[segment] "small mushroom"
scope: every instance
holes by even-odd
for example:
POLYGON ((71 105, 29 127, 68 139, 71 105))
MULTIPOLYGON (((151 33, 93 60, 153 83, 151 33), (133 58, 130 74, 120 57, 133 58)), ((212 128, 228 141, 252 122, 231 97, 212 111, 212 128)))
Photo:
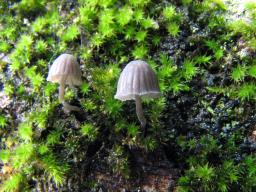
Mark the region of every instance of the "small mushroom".
POLYGON ((55 60, 50 68, 47 80, 48 81, 56 83, 59 83, 59 99, 62 104, 63 104, 64 108, 64 110, 69 111, 77 111, 81 110, 77 107, 71 105, 64 101, 65 88, 65 84, 67 84, 71 86, 75 86, 74 85, 78 86, 82 84, 81 75, 81 71, 79 67, 79 65, 76 59, 73 55, 67 54, 62 54, 56 59, 55 60))
POLYGON ((144 116, 142 106, 142 102, 141 98, 156 98, 160 96, 162 96, 161 95, 158 82, 157 77, 155 73, 152 69, 145 61, 139 60, 134 60, 136 61, 131 61, 123 70, 118 81, 117 90, 116 94, 114 97, 122 101, 129 100, 135 100, 136 106, 136 110, 137 116, 140 122, 142 127, 145 127, 146 123, 146 120, 144 116))

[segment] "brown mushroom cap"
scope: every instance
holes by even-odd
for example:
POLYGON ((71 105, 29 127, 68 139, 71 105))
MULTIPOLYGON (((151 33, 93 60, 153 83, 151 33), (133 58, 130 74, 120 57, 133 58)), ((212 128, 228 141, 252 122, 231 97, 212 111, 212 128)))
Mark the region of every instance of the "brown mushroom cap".
POLYGON ((48 78, 47 76, 47 81, 55 82, 60 83, 60 81, 64 78, 66 79, 65 83, 71 85, 81 85, 82 83, 81 75, 81 71, 78 63, 76 59, 73 55, 67 54, 61 54, 53 63, 49 71, 48 78))
POLYGON ((117 87, 117 91, 115 97, 117 99, 122 100, 120 101, 131 100, 135 100, 135 96, 139 96, 143 98, 156 98, 160 96, 161 96, 157 77, 155 73, 152 69, 145 61, 139 60, 129 62, 126 67, 123 70, 120 76, 117 87))

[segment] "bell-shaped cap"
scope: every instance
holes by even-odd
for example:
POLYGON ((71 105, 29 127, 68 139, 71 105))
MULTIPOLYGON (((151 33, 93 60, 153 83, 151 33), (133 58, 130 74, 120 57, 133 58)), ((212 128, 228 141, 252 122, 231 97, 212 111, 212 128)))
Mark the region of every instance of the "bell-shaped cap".
POLYGON ((160 96, 161 96, 157 77, 155 73, 152 69, 145 61, 139 60, 129 62, 126 67, 123 70, 118 81, 117 90, 115 97, 117 99, 122 100, 120 101, 131 100, 135 100, 135 96, 139 96, 143 98, 156 98, 160 96))
POLYGON ((73 55, 67 54, 62 54, 56 59, 55 60, 50 68, 47 80, 48 81, 59 83, 63 79, 65 79, 65 83, 71 85, 81 85, 82 83, 81 74, 82 76, 81 71, 79 65, 76 59, 73 55))

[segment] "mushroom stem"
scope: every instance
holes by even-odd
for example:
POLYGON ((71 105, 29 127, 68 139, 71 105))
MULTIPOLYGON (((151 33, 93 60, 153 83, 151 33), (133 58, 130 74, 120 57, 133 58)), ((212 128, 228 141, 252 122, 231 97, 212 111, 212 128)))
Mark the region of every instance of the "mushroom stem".
POLYGON ((65 101, 64 97, 65 93, 65 83, 66 79, 67 78, 63 77, 60 82, 59 91, 59 99, 62 104, 63 104, 64 110, 68 112, 73 111, 80 111, 80 108, 76 106, 71 105, 66 102, 65 101))
POLYGON ((142 104, 140 96, 135 96, 136 108, 136 110, 137 116, 141 124, 141 128, 142 127, 144 128, 146 124, 146 120, 143 113, 142 104))
POLYGON ((64 101, 62 104, 63 104, 64 110, 69 111, 67 112, 72 111, 80 111, 80 108, 76 106, 71 105, 64 101))
POLYGON ((64 101, 65 87, 65 82, 63 78, 60 82, 59 91, 59 101, 62 103, 66 101, 64 101))

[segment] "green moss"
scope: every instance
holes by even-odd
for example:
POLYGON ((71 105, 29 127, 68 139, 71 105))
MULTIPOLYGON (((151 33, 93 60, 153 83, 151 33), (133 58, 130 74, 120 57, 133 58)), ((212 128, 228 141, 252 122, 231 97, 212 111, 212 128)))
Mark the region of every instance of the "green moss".
POLYGON ((9 192, 21 189, 20 185, 21 185, 22 180, 23 182, 23 175, 19 173, 14 174, 9 180, 8 180, 4 182, 1 188, 1 190, 8 192, 9 192))
POLYGON ((63 41, 68 42, 76 39, 77 37, 80 33, 79 28, 75 25, 74 24, 70 26, 66 29, 64 31, 60 36, 63 41))
POLYGON ((31 27, 32 27, 33 32, 38 33, 43 33, 45 30, 46 24, 47 26, 47 21, 46 19, 42 17, 39 17, 33 22, 31 27))
POLYGON ((0 127, 3 128, 7 125, 7 119, 2 115, 0 115, 0 127))
POLYGON ((4 53, 8 53, 8 51, 9 51, 11 47, 9 43, 8 45, 8 42, 4 41, 0 41, 0 51, 4 53))
POLYGON ((190 79, 196 75, 198 69, 196 68, 194 63, 192 62, 194 61, 186 60, 185 60, 183 64, 183 75, 186 80, 190 79))
POLYGON ((135 124, 131 124, 127 126, 127 131, 128 135, 131 135, 129 136, 134 137, 138 135, 139 130, 138 126, 135 125, 135 124))
POLYGON ((5 82, 4 89, 5 94, 10 96, 14 93, 14 89, 13 85, 6 83, 5 82))
POLYGON ((140 31, 135 34, 135 39, 139 42, 143 42, 145 39, 147 35, 147 31, 140 31))
POLYGON ((80 130, 82 134, 83 135, 87 137, 88 139, 92 141, 96 139, 98 134, 98 129, 96 127, 91 124, 87 123, 86 123, 81 126, 81 130, 80 130))
POLYGON ((20 124, 18 128, 19 136, 20 138, 26 141, 32 141, 32 137, 33 133, 32 129, 32 125, 28 123, 24 123, 20 124))
POLYGON ((7 150, 2 150, 0 153, 0 158, 3 163, 7 163, 9 160, 11 156, 11 151, 7 150))
POLYGON ((141 24, 143 28, 147 29, 151 28, 156 29, 160 28, 159 27, 158 23, 153 19, 148 17, 148 18, 142 20, 141 24))
POLYGON ((28 162, 33 158, 33 154, 35 151, 35 150, 32 143, 23 143, 16 147, 16 148, 14 152, 13 159, 11 165, 12 165, 14 169, 20 169, 28 162))
POLYGON ((169 7, 165 7, 163 10, 163 13, 162 13, 165 19, 170 20, 172 20, 175 16, 177 14, 174 6, 167 6, 169 7))
POLYGON ((243 100, 249 100, 250 98, 252 99, 256 99, 256 89, 255 84, 243 84, 238 91, 238 96, 243 100))
POLYGON ((52 154, 47 154, 49 155, 44 155, 42 159, 42 165, 45 171, 47 172, 49 179, 53 179, 57 186, 64 184, 65 180, 65 173, 68 171, 69 167, 66 163, 60 162, 57 160, 56 159, 52 154))
POLYGON ((38 51, 36 52, 43 53, 46 51, 47 47, 47 43, 42 40, 39 40, 36 42, 35 49, 38 51))
POLYGON ((16 4, 15 7, 17 10, 18 11, 19 11, 25 14, 34 13, 42 11, 44 9, 44 5, 45 1, 35 0, 22 0, 22 1, 16 4))
POLYGON ((44 80, 44 79, 41 74, 37 73, 36 74, 36 70, 37 66, 34 66, 30 68, 25 68, 25 74, 29 79, 31 83, 31 84, 33 87, 34 91, 39 91, 40 88, 44 80))
POLYGON ((129 23, 132 18, 133 14, 133 12, 131 8, 127 6, 125 7, 121 7, 123 8, 119 9, 118 14, 116 16, 117 22, 122 26, 123 26, 129 23))
MULTIPOLYGON (((249 148, 246 142, 253 129, 245 126, 249 117, 253 118, 256 95, 255 82, 256 73, 255 60, 251 57, 255 51, 255 3, 247 3, 245 12, 251 22, 242 18, 232 21, 226 19, 228 6, 222 0, 213 0, 195 1, 187 0, 166 2, 162 1, 138 0, 121 1, 113 0, 80 0, 76 2, 56 1, 23 0, 18 2, 0 2, 1 24, 0 29, 0 52, 9 57, 12 63, 0 62, 1 67, 0 78, 4 93, 2 102, 7 105, 1 108, 0 125, 2 135, 0 158, 4 166, 12 165, 13 173, 4 175, 0 180, 3 191, 35 190, 33 183, 45 183, 53 180, 52 188, 62 190, 61 185, 66 185, 68 176, 72 182, 80 175, 76 171, 79 166, 93 164, 87 161, 93 158, 100 168, 102 160, 111 169, 107 171, 126 179, 130 178, 133 172, 129 154, 135 148, 139 148, 146 153, 161 149, 170 150, 175 154, 169 160, 175 159, 181 170, 181 175, 177 182, 176 191, 252 191, 255 187, 255 155, 242 149, 249 148), (145 138, 136 117, 135 106, 114 99, 118 77, 125 64, 134 59, 141 59, 147 61, 157 74, 163 96, 159 99, 145 101, 143 105, 148 122, 148 134, 145 138), (46 79, 49 67, 57 56, 65 52, 77 55, 83 74, 83 84, 77 89, 66 89, 66 100, 81 106, 84 111, 65 114, 58 100, 58 84, 47 83, 46 79), (98 145, 102 145, 101 150, 88 149, 98 145), (246 56, 239 57, 240 53, 246 50, 246 56), (98 155, 87 156, 92 150, 98 155), (9 105, 7 99, 14 100, 9 105), (235 101, 234 107, 228 107, 235 101)), ((82 180, 94 187, 99 183, 86 177, 82 180)))
POLYGON ((234 67, 231 75, 231 76, 233 80, 237 82, 238 81, 242 81, 244 79, 246 71, 246 69, 243 65, 243 67, 239 65, 235 68, 234 67))
POLYGON ((256 65, 252 65, 248 70, 248 74, 252 77, 256 78, 256 65))
POLYGON ((173 23, 169 23, 167 26, 168 33, 172 36, 176 37, 180 31, 179 26, 177 23, 171 22, 173 23))
POLYGON ((140 46, 136 46, 132 53, 133 57, 134 55, 134 58, 138 59, 141 59, 145 57, 148 52, 148 50, 146 46, 144 45, 138 45, 140 46))

